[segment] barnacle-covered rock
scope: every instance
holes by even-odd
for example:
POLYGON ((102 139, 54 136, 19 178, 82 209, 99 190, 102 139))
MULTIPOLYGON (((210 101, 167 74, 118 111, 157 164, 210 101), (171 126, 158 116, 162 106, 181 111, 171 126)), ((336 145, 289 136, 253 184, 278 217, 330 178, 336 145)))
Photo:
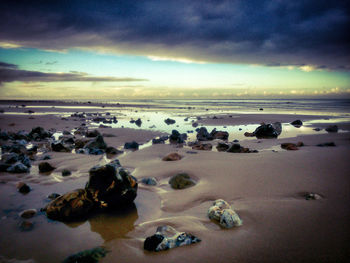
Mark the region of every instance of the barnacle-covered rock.
POLYGON ((94 203, 90 197, 88 192, 84 189, 77 189, 67 193, 55 199, 46 206, 45 209, 47 217, 54 220, 65 221, 70 221, 85 217, 94 207, 94 203))
POLYGON ((166 226, 159 226, 156 231, 157 232, 153 236, 147 237, 144 243, 144 249, 149 251, 153 251, 157 252, 177 247, 191 244, 200 242, 201 240, 189 233, 184 232, 180 232, 170 226, 164 225, 166 226))
POLYGON ((237 214, 225 200, 221 199, 217 199, 213 204, 208 210, 208 216, 209 218, 220 222, 220 225, 226 228, 231 228, 235 226, 239 226, 242 225, 242 221, 237 214))

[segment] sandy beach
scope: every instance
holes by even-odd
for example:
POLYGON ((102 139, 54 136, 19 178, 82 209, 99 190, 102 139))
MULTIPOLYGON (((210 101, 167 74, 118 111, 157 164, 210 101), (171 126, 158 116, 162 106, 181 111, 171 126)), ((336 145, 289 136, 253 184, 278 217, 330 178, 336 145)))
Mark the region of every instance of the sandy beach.
MULTIPOLYGON (((350 164, 350 121, 335 116, 293 113, 281 114, 268 112, 244 113, 211 110, 195 111, 184 108, 152 107, 148 105, 111 105, 46 102, 25 102, 36 107, 22 106, 23 102, 12 102, 10 109, 7 102, 1 102, 4 113, 0 113, 0 130, 8 132, 29 131, 38 126, 51 131, 58 136, 67 131, 73 135, 81 126, 99 131, 107 145, 125 152, 111 156, 105 155, 78 154, 74 152, 54 152, 49 149, 38 151, 31 162, 32 166, 29 173, 16 173, 0 172, 0 262, 61 262, 71 254, 99 246, 105 247, 109 252, 100 262, 301 262, 347 262, 350 255, 350 191, 350 164), (46 197, 52 193, 62 194, 75 189, 84 187, 89 178, 89 170, 95 165, 102 165, 118 158, 120 162, 138 181, 138 190, 134 205, 126 210, 92 214, 85 220, 67 223, 48 219, 40 209, 52 201, 46 197), (145 238, 154 234, 157 226, 170 225, 177 230, 190 233, 201 239, 199 243, 159 252, 147 252, 143 248, 145 238), (217 139, 206 142, 213 145, 212 151, 194 150, 187 143, 195 139, 196 133, 193 122, 211 131, 214 127, 218 130, 226 129, 229 133, 228 143, 238 138, 240 146, 259 151, 255 153, 240 153, 220 152, 214 147, 221 141, 217 139), (225 199, 244 222, 242 226, 226 229, 208 218, 207 211, 215 199, 225 199), (251 132, 262 123, 272 123, 277 121, 282 123, 282 134, 276 139, 260 139, 244 136, 244 132, 251 132), (152 144, 152 138, 169 134, 171 129, 188 132, 188 138, 185 144, 152 144), (196 182, 194 186, 179 190, 172 189, 167 181, 177 173, 186 173, 196 182), (23 231, 19 226, 23 220, 19 215, 22 210, 36 208, 38 212, 33 218, 26 220, 34 224, 30 231, 23 231), (38 166, 44 155, 50 155, 49 163, 56 168, 50 173, 39 173, 38 166), (303 142, 304 146, 292 151, 281 149, 281 143, 294 143, 303 142), (15 187, 20 181, 29 185, 31 190, 28 194, 20 194, 15 187), (165 155, 175 152, 182 156, 181 160, 169 162, 161 160, 165 155), (124 143, 133 141, 140 144, 139 151, 123 150, 124 143), (119 122, 114 124, 92 121, 97 117, 109 119, 114 116, 119 122), (141 179, 155 176, 157 185, 145 185, 141 179), (297 129, 288 123, 300 119, 305 124, 297 129), (323 129, 331 125, 338 125, 338 132, 327 132, 323 129), (171 126, 163 123, 166 116, 177 121, 171 126), (129 121, 139 117, 142 121, 140 127, 129 121), (306 200, 309 193, 318 194, 316 200, 306 200), (60 175, 64 169, 71 171, 70 177, 60 175), (316 146, 334 141, 335 146, 316 146), (190 120, 182 123, 186 117, 190 120), (84 117, 77 115, 84 112, 84 117)), ((1 140, 1 146, 8 145, 10 141, 1 140)), ((76 134, 80 139, 85 136, 76 134)))

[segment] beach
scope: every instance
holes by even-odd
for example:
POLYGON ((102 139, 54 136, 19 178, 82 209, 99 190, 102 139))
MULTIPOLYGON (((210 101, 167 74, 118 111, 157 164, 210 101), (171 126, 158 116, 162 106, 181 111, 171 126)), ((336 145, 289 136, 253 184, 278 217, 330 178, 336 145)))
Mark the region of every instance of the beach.
MULTIPOLYGON (((350 125, 349 112, 323 111, 297 109, 292 111, 288 108, 281 110, 257 107, 240 111, 236 108, 202 104, 198 106, 170 103, 149 104, 144 102, 111 104, 90 102, 63 102, 1 101, 0 130, 8 132, 29 131, 39 126, 53 133, 56 140, 66 131, 70 136, 85 137, 74 133, 82 127, 99 132, 107 145, 124 152, 112 156, 105 154, 79 154, 75 151, 57 152, 43 145, 34 156, 29 173, 16 173, 0 172, 0 262, 61 262, 69 256, 78 252, 100 246, 105 247, 109 252, 98 262, 172 262, 176 261, 207 262, 346 262, 350 255, 350 177, 350 125), (126 209, 92 214, 86 219, 68 223, 49 219, 39 210, 52 201, 46 197, 52 193, 63 194, 74 189, 83 188, 89 179, 89 171, 93 166, 106 164, 116 159, 138 182, 137 196, 132 206, 126 209), (143 249, 145 238, 155 234, 157 226, 169 225, 182 232, 190 233, 202 240, 198 243, 159 252, 150 252, 143 249), (227 131, 229 136, 225 143, 236 141, 243 147, 257 152, 220 152, 215 147, 223 140, 215 139, 202 142, 212 144, 213 148, 209 151, 192 149, 189 142, 196 140, 197 128, 206 127, 209 132, 215 128, 219 131, 227 131), (207 211, 216 199, 225 199, 244 222, 241 226, 225 229, 217 222, 208 218, 207 211), (277 138, 269 139, 244 136, 246 132, 252 132, 263 123, 268 123, 282 122, 282 132, 277 138), (196 184, 185 189, 173 189, 168 182, 172 176, 180 173, 187 173, 196 184), (152 144, 152 139, 171 134, 172 129, 188 135, 184 143, 174 143, 152 144), (38 166, 44 155, 51 155, 47 161, 55 168, 52 172, 43 174, 38 171, 38 166), (38 211, 34 217, 24 220, 19 215, 23 210, 32 208, 38 211), (16 188, 19 181, 30 185, 31 191, 26 194, 19 193, 16 188), (281 143, 304 143, 296 150, 281 149, 281 143), (168 162, 161 159, 170 153, 179 153, 181 160, 168 162), (124 149, 124 143, 133 141, 139 143, 139 149, 135 151, 124 149), (34 223, 30 231, 24 231, 19 226, 24 221, 34 223), (144 184, 141 179, 155 177, 157 185, 144 184), (324 129, 337 124, 338 132, 328 132, 324 129), (296 120, 302 120, 303 124, 298 128, 289 123, 296 120), (71 171, 71 176, 61 176, 64 169, 71 171), (163 123, 168 118, 175 120, 174 124, 163 123), (317 198, 307 198, 309 194, 316 194, 317 198), (134 123, 140 118, 140 126, 134 123), (117 121, 110 121, 114 116, 117 121)), ((11 140, 1 140, 1 146, 8 145, 11 140)))

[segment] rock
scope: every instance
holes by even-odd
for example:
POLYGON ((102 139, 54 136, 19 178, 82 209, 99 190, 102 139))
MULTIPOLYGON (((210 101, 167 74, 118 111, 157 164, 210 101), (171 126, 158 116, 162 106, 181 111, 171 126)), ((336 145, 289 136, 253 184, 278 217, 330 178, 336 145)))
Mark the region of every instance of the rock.
POLYGON ((197 140, 202 141, 204 141, 213 140, 213 136, 209 133, 205 127, 200 127, 202 128, 197 129, 197 134, 196 136, 197 140))
POLYGON ((335 132, 334 133, 338 132, 338 126, 336 125, 330 125, 332 126, 328 126, 325 130, 328 132, 333 132, 331 133, 335 132))
POLYGON ((16 162, 16 163, 7 168, 7 170, 6 171, 10 173, 27 173, 29 172, 29 168, 27 166, 20 162, 16 162))
POLYGON ((28 136, 34 140, 39 140, 47 138, 49 138, 53 135, 52 134, 44 129, 45 128, 40 127, 37 127, 33 128, 29 134, 30 135, 28 136))
POLYGON ((100 134, 101 133, 97 130, 88 130, 85 135, 85 136, 90 138, 99 136, 100 134))
POLYGON ((53 142, 51 143, 51 147, 52 151, 59 152, 70 152, 71 150, 70 148, 65 146, 62 142, 63 141, 56 141, 58 142, 53 142))
POLYGON ((20 193, 21 193, 25 194, 30 192, 31 190, 29 186, 23 182, 18 182, 16 186, 16 187, 20 193))
POLYGON ((2 162, 6 164, 13 164, 19 161, 19 155, 16 153, 10 152, 12 153, 6 153, 2 154, 1 159, 2 162))
POLYGON ((163 121, 168 125, 170 125, 176 123, 176 121, 172 119, 168 118, 165 120, 163 121))
POLYGON ((71 132, 66 130, 63 130, 62 134, 65 135, 71 135, 71 132))
POLYGON ((55 199, 48 204, 45 208, 46 213, 47 217, 53 220, 66 221, 70 221, 83 218, 87 216, 89 212, 93 209, 94 203, 90 197, 89 192, 84 189, 78 189, 67 193, 55 199))
POLYGON ((317 200, 322 199, 322 196, 318 195, 320 194, 312 193, 306 193, 305 195, 305 199, 308 200, 317 200))
POLYGON ((162 158, 163 161, 177 161, 182 159, 182 156, 177 153, 171 153, 167 155, 162 158))
POLYGON ((229 136, 229 133, 225 131, 216 131, 216 128, 214 128, 210 134, 214 140, 215 139, 227 140, 229 136))
POLYGON ((93 139, 87 143, 85 144, 84 148, 87 149, 91 150, 96 149, 103 149, 103 150, 107 148, 107 146, 105 142, 104 141, 103 137, 100 134, 93 139))
POLYGON ((146 177, 148 178, 144 178, 140 181, 144 184, 149 185, 157 185, 157 181, 155 177, 146 177))
POLYGON ((300 128, 303 124, 304 123, 300 120, 296 120, 290 123, 290 124, 298 128, 300 128))
POLYGON ((259 108, 260 111, 263 111, 263 108, 259 108))
POLYGON ((109 154, 114 155, 121 154, 124 152, 122 151, 121 151, 115 148, 110 146, 111 147, 107 147, 106 149, 106 153, 109 154))
POLYGON ((27 150, 25 146, 21 144, 15 144, 11 145, 5 145, 1 146, 2 153, 6 153, 7 152, 12 153, 23 154, 27 154, 27 150))
POLYGON ((106 256, 106 255, 109 251, 107 250, 103 247, 96 247, 96 248, 85 250, 70 256, 66 258, 63 262, 64 263, 98 263, 100 259, 106 256))
POLYGON ((319 128, 314 128, 313 130, 317 131, 321 131, 321 129, 319 128))
POLYGON ((84 138, 81 139, 76 139, 75 142, 75 148, 78 149, 82 148, 90 141, 84 138))
POLYGON ((126 142, 124 145, 124 149, 128 149, 137 150, 139 149, 139 144, 137 142, 133 141, 131 142, 126 142))
POLYGON ((19 216, 23 218, 27 219, 31 218, 36 215, 37 211, 36 209, 27 209, 29 210, 25 210, 20 213, 19 216))
POLYGON ((34 227, 34 223, 27 221, 22 221, 19 225, 20 230, 23 231, 31 231, 34 227))
POLYGON ((197 122, 193 122, 192 125, 192 127, 196 128, 196 126, 197 128, 199 124, 197 122))
POLYGON ((170 226, 161 226, 157 228, 155 235, 147 237, 144 243, 144 249, 149 251, 153 251, 157 252, 167 250, 173 248, 200 242, 201 240, 189 233, 183 232, 179 232, 170 226))
POLYGON ((235 226, 240 226, 242 225, 242 221, 239 217, 237 213, 233 210, 227 202, 221 199, 217 199, 213 204, 208 210, 208 217, 215 220, 220 222, 220 225, 226 228, 231 228, 235 226))
POLYGON ((184 143, 187 138, 187 134, 185 133, 181 134, 176 130, 172 130, 172 134, 169 137, 169 139, 170 143, 175 144, 180 144, 184 143))
POLYGON ((139 117, 135 122, 135 124, 139 127, 141 127, 142 123, 141 119, 139 117))
POLYGON ((224 209, 220 219, 220 225, 226 228, 231 228, 236 226, 240 226, 242 225, 242 221, 241 220, 235 211, 231 209, 224 209))
POLYGON ((296 144, 292 143, 282 143, 281 146, 281 148, 288 150, 299 150, 299 149, 296 144))
POLYGON ((51 163, 45 162, 41 162, 41 164, 40 162, 38 166, 39 168, 39 172, 42 173, 53 171, 55 169, 57 169, 50 164, 51 163))
POLYGON ((218 146, 217 144, 216 149, 220 152, 227 151, 230 147, 228 144, 224 143, 218 143, 218 146))
POLYGON ((116 160, 108 164, 101 166, 97 165, 90 169, 89 174, 89 180, 85 188, 91 195, 94 201, 101 207, 116 208, 120 208, 131 204, 134 200, 136 198, 138 185, 137 183, 137 179, 132 176, 125 170, 121 167, 119 162, 120 161, 116 160))
POLYGON ((182 173, 172 176, 170 180, 169 179, 169 183, 173 189, 184 189, 192 186, 195 185, 195 182, 191 179, 189 175, 185 173, 182 173))
POLYGON ((230 147, 227 151, 227 152, 234 153, 256 153, 259 151, 255 150, 251 150, 248 148, 243 147, 239 144, 235 143, 230 146, 230 147))
POLYGON ((202 143, 204 144, 200 144, 194 145, 193 144, 192 149, 197 150, 202 150, 211 151, 212 149, 212 144, 208 143, 202 143))
POLYGON ((60 195, 61 197, 61 195, 57 193, 53 193, 49 195, 48 194, 48 198, 52 200, 53 200, 59 197, 60 195))
POLYGON ((72 174, 71 171, 67 170, 68 169, 63 169, 61 173, 61 174, 63 177, 68 176, 70 176, 72 174))
MULTIPOLYGON (((280 122, 276 122, 272 124, 262 124, 261 126, 257 127, 255 131, 253 132, 253 136, 255 136, 259 139, 264 138, 276 138, 281 134, 282 128, 281 124, 280 122)), ((247 136, 251 136, 251 133, 246 133, 243 135, 247 136)))
POLYGON ((337 145, 333 142, 325 142, 327 143, 322 143, 316 145, 319 147, 334 147, 337 145))
POLYGON ((7 164, 0 161, 0 172, 6 172, 7 170, 11 165, 12 164, 7 164))
POLYGON ((159 137, 152 139, 152 144, 164 144, 167 139, 168 141, 169 137, 170 136, 162 136, 160 137, 159 137))

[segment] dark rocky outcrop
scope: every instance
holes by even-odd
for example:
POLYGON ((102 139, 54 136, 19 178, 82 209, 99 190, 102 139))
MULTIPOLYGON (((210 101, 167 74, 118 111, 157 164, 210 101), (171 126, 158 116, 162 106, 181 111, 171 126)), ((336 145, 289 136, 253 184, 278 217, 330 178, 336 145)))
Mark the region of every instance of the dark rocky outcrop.
POLYGON ((180 173, 171 177, 171 178, 169 181, 169 183, 173 189, 184 189, 195 185, 195 181, 191 179, 191 177, 186 173, 180 173))
POLYGON ((196 129, 197 133, 196 137, 198 141, 204 141, 213 140, 213 136, 209 133, 205 127, 201 127, 201 128, 196 129))
POLYGON ((87 143, 85 144, 84 149, 88 149, 89 153, 92 154, 97 154, 93 152, 95 152, 98 151, 103 153, 106 148, 107 148, 107 144, 104 141, 103 137, 100 134, 93 139, 87 143))
POLYGON ((63 169, 61 173, 61 174, 63 177, 70 176, 72 174, 70 170, 66 169, 63 169))
POLYGON ((131 142, 126 142, 124 145, 124 149, 138 150, 139 148, 139 144, 137 142, 133 141, 131 142))
POLYGON ((29 134, 29 137, 33 140, 41 140, 46 138, 50 138, 52 135, 52 134, 44 129, 45 128, 39 127, 34 127, 29 134))
POLYGON ((282 130, 282 126, 280 122, 276 122, 272 124, 264 124, 264 123, 260 126, 256 128, 256 130, 252 133, 247 132, 243 134, 248 137, 256 137, 259 139, 266 138, 264 139, 276 138, 280 135, 282 130))
POLYGON ((176 130, 172 130, 172 134, 169 137, 169 139, 170 143, 175 144, 180 144, 184 143, 187 138, 187 134, 185 133, 181 134, 176 130))
POLYGON ((96 137, 100 135, 101 135, 99 131, 95 129, 96 130, 88 130, 85 135, 86 137, 91 138, 96 137))
POLYGON ((226 143, 218 143, 218 146, 217 144, 216 149, 220 152, 226 152, 230 147, 230 145, 226 143))
POLYGON ((230 146, 230 147, 227 151, 227 152, 234 153, 256 153, 259 151, 255 150, 251 150, 248 148, 243 147, 239 144, 235 143, 230 146))
POLYGON ((214 140, 215 139, 227 140, 229 136, 229 133, 225 131, 217 131, 215 127, 211 132, 210 134, 214 140))
POLYGON ((164 144, 167 139, 168 141, 169 137, 170 136, 165 135, 167 136, 163 136, 152 139, 152 144, 164 144))
POLYGON ((57 169, 50 164, 51 163, 46 162, 42 162, 38 164, 39 171, 40 173, 44 173, 52 171, 55 169, 57 169))
POLYGON ((52 151, 59 152, 70 152, 72 147, 70 146, 65 145, 62 141, 56 141, 51 143, 51 147, 52 151))

